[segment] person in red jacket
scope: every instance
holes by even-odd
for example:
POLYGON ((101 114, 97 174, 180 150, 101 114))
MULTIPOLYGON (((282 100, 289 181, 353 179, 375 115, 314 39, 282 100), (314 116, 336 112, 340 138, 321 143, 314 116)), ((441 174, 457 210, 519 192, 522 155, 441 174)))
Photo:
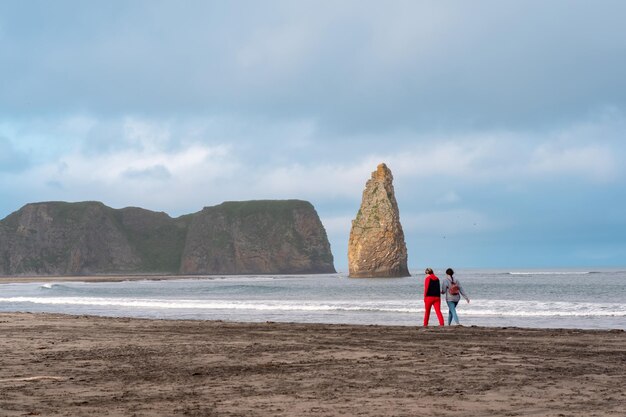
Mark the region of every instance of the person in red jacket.
POLYGON ((424 326, 428 326, 430 315, 431 307, 434 307, 440 326, 444 326, 444 322, 440 307, 441 301, 441 288, 440 281, 431 268, 426 268, 425 273, 426 274, 424 288, 424 301, 425 305, 424 326))

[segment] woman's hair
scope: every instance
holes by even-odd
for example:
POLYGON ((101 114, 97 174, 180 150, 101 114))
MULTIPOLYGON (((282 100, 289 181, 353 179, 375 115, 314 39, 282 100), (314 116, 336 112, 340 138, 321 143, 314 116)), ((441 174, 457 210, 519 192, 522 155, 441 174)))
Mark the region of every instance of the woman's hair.
POLYGON ((430 268, 426 268, 425 270, 425 274, 430 275, 428 274, 432 274, 435 272, 430 268))
POLYGON ((454 270, 450 268, 449 267, 446 271, 446 274, 450 276, 453 276, 454 274, 454 270))

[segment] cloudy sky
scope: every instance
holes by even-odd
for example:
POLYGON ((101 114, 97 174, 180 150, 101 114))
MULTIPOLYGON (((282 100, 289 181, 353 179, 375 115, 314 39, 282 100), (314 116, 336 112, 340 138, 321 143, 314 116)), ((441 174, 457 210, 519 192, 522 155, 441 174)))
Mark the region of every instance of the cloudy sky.
POLYGON ((430 266, 521 268, 626 266, 626 2, 620 1, 330 1, 34 1, 0 0, 0 219, 29 202, 99 200, 112 207, 139 206, 177 216, 228 200, 299 198, 313 202, 329 234, 337 268, 346 270, 350 222, 358 210, 364 184, 378 163, 385 161, 394 173, 396 193, 409 252, 409 265, 415 270, 430 266))

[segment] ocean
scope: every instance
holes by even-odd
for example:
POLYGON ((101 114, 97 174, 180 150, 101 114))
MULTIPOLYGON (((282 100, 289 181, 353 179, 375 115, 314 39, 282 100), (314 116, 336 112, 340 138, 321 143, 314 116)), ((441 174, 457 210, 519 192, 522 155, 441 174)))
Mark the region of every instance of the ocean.
MULTIPOLYGON (((193 319, 250 322, 274 322, 373 324, 414 326, 423 324, 423 274, 402 278, 372 279, 351 279, 344 273, 324 275, 181 277, 177 279, 160 281, 12 283, 0 285, 0 312, 45 312, 69 314, 164 319, 193 319)), ((518 327, 603 329, 626 329, 626 306, 623 299, 626 294, 626 269, 582 270, 458 270, 455 277, 460 280, 471 301, 468 305, 463 299, 457 308, 462 325, 518 327)), ((442 310, 447 320, 447 307, 442 299, 442 310)), ((436 325, 436 318, 432 313, 430 325, 436 325)), ((435 271, 438 276, 446 276, 442 271, 435 271)))

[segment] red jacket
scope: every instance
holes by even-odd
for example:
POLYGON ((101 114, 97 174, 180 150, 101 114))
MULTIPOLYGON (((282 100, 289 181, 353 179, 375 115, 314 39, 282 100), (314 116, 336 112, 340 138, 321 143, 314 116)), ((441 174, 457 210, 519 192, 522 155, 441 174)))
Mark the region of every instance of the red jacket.
POLYGON ((441 297, 441 289, 440 282, 437 276, 433 274, 426 275, 424 286, 424 298, 429 297, 441 297))

